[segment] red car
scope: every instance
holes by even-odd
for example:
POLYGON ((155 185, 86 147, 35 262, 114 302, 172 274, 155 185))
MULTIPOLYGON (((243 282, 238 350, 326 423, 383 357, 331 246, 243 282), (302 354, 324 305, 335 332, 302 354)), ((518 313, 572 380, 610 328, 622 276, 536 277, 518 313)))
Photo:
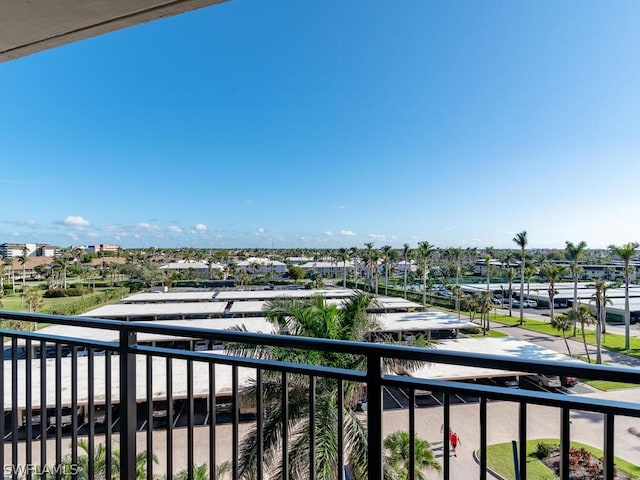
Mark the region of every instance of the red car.
POLYGON ((566 387, 571 387, 577 384, 579 380, 575 377, 563 376, 560 377, 562 385, 566 387))

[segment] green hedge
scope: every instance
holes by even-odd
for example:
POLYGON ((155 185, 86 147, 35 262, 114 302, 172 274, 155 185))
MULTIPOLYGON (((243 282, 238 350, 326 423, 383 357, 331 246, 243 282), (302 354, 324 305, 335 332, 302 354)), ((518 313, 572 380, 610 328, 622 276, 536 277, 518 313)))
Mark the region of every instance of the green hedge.
POLYGON ((80 286, 64 289, 50 289, 45 292, 43 296, 46 298, 53 298, 74 297, 81 296, 84 294, 93 293, 93 288, 80 286))
POLYGON ((67 304, 55 305, 42 309, 41 313, 59 315, 76 315, 83 313, 96 307, 120 299, 129 294, 130 290, 127 288, 116 288, 102 293, 79 299, 76 299, 67 304))

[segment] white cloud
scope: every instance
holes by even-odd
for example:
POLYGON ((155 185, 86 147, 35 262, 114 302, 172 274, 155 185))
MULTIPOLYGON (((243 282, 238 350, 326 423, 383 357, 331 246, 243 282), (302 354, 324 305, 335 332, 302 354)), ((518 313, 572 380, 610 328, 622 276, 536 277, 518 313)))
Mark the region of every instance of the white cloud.
POLYGON ((89 232, 91 233, 87 233, 87 236, 91 238, 97 238, 99 235, 98 234, 94 232, 89 232))
POLYGON ((74 240, 78 240, 79 239, 78 235, 72 232, 69 232, 68 234, 67 232, 67 236, 74 240))
POLYGON ((90 226, 90 222, 81 216, 67 216, 61 221, 56 223, 58 223, 69 227, 81 229, 90 226))
POLYGON ((19 226, 29 226, 29 227, 38 225, 36 224, 38 223, 34 220, 24 219, 25 220, 20 220, 1 222, 3 223, 7 223, 19 226))
POLYGON ((194 230, 201 232, 203 232, 207 231, 208 228, 207 225, 203 224, 197 224, 194 226, 194 230))
POLYGON ((183 231, 183 229, 182 228, 178 226, 172 225, 173 226, 169 226, 168 229, 171 232, 178 233, 182 233, 183 231))
POLYGON ((348 236, 356 236, 356 233, 350 230, 341 230, 340 233, 341 235, 348 236))
POLYGON ((148 232, 152 232, 159 231, 161 227, 147 223, 138 223, 134 228, 138 230, 148 232))
POLYGON ((335 234, 331 231, 327 231, 323 232, 325 234, 323 235, 332 236, 335 234))
POLYGON ((261 235, 265 233, 265 229, 262 227, 261 227, 257 229, 257 233, 261 235))
POLYGON ((377 234, 369 234, 368 237, 372 239, 379 240, 386 240, 387 237, 385 235, 377 234))

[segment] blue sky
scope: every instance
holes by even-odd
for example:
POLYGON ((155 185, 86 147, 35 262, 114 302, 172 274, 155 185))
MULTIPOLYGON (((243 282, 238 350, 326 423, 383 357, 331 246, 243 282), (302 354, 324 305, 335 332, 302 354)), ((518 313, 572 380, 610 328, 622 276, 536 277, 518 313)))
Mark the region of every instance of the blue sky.
POLYGON ((332 247, 416 243, 424 239, 437 246, 513 247, 514 233, 527 229, 530 247, 563 247, 565 241, 586 241, 592 248, 640 240, 636 179, 640 179, 640 2, 563 1, 512 2, 504 1, 353 1, 233 0, 227 3, 90 39, 0 65, 0 156, 2 160, 0 241, 72 244, 118 243, 126 247, 332 247))

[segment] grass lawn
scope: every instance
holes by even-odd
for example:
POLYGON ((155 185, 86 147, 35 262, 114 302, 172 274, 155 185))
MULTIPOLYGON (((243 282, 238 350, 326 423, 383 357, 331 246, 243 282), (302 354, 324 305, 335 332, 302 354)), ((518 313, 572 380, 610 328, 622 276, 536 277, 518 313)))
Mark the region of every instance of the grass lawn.
MULTIPOLYGON (((2 303, 3 305, 0 309, 14 311, 27 311, 27 307, 26 304, 22 305, 22 299, 20 294, 10 294, 2 297, 2 303)), ((75 301, 83 298, 81 295, 77 297, 44 298, 42 298, 42 305, 39 310, 40 311, 49 307, 69 304, 73 304, 75 301)), ((85 298, 100 294, 111 288, 96 288, 93 293, 86 294, 84 298, 85 298)))
POLYGON ((584 383, 597 389, 602 391, 606 391, 622 389, 629 388, 637 388, 638 386, 637 384, 629 383, 616 382, 596 380, 587 380, 589 381, 584 381, 584 383))
MULTIPOLYGON (((513 463, 512 443, 505 443, 488 446, 487 453, 487 463, 490 468, 498 473, 505 478, 511 480, 515 478, 513 463)), ((559 445, 559 439, 539 439, 527 441, 527 479, 534 480, 553 480, 557 478, 553 472, 549 469, 533 454, 538 443, 545 443, 551 445, 559 445)), ((640 467, 616 457, 615 462, 616 468, 627 473, 637 479, 640 475, 640 467)), ((596 448, 577 442, 571 442, 571 446, 575 448, 584 448, 590 452, 594 457, 599 458, 603 457, 603 452, 596 448)))
POLYGON ((473 332, 469 330, 461 330, 461 333, 470 337, 477 338, 503 337, 507 337, 509 335, 502 332, 493 330, 487 331, 485 336, 481 331, 477 332, 473 332))

